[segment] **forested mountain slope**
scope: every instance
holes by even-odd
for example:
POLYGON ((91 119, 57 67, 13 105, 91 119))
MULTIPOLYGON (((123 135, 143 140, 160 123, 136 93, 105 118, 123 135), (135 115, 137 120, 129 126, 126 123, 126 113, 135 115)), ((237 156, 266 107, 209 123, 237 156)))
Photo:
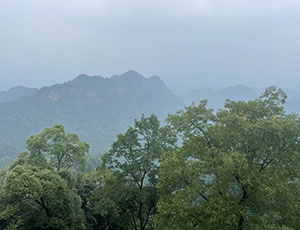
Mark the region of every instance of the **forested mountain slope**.
POLYGON ((81 139, 87 141, 91 146, 90 153, 97 153, 106 151, 115 139, 117 134, 123 132, 128 126, 132 124, 135 118, 140 118, 141 114, 148 115, 154 113, 163 118, 169 113, 171 113, 183 107, 183 102, 174 95, 172 91, 168 89, 162 80, 156 76, 146 78, 134 71, 130 71, 120 75, 116 75, 109 78, 105 78, 98 76, 91 77, 86 75, 80 75, 72 81, 43 88, 37 91, 34 95, 24 97, 12 102, 0 103, 0 162, 2 167, 7 164, 10 160, 15 158, 19 152, 25 150, 25 142, 28 137, 33 134, 38 133, 45 127, 49 127, 55 124, 64 124, 68 131, 78 133, 81 139))

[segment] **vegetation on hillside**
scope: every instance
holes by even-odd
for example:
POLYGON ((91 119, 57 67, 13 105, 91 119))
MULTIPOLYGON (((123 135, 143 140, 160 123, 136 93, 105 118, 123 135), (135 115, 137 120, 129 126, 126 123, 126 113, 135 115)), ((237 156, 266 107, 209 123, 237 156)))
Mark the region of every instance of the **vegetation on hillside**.
POLYGON ((50 127, 56 124, 64 124, 67 131, 77 133, 81 139, 89 143, 90 147, 90 158, 104 154, 116 138, 116 135, 125 131, 132 124, 134 119, 141 116, 141 114, 149 115, 155 113, 159 118, 166 117, 168 113, 172 113, 182 107, 181 101, 170 91, 159 77, 154 77, 146 78, 132 70, 119 76, 114 76, 110 78, 95 76, 80 75, 71 81, 43 88, 35 92, 34 95, 23 97, 13 101, 5 103, 0 103, 0 169, 9 164, 12 160, 16 159, 18 153, 26 150, 25 142, 28 136, 39 133, 46 127, 50 127))
POLYGON ((119 135, 96 169, 90 172, 85 171, 85 157, 89 146, 80 140, 76 134, 66 133, 63 126, 57 125, 46 129, 40 134, 30 137, 27 142, 27 152, 23 153, 0 174, 0 229, 16 230, 39 229, 51 230, 58 229, 75 230, 80 229, 131 230, 211 230, 220 229, 239 230, 268 229, 297 230, 300 225, 300 166, 300 120, 297 114, 287 114, 283 108, 286 98, 285 92, 270 86, 259 98, 247 102, 227 100, 223 109, 216 112, 206 107, 207 101, 201 101, 198 105, 194 104, 168 117, 166 126, 161 126, 157 117, 153 115, 136 120, 133 127, 129 127, 125 133, 119 135))

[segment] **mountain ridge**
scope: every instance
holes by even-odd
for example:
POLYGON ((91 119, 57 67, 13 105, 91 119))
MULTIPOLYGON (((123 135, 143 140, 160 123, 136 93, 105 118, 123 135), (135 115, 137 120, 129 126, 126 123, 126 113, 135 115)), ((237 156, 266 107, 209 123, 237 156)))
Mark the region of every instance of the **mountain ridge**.
POLYGON ((66 126, 67 131, 78 133, 81 139, 87 141, 91 146, 91 153, 105 152, 113 142, 117 134, 126 130, 128 126, 133 124, 134 119, 138 119, 142 114, 149 115, 155 112, 162 120, 169 113, 175 112, 182 107, 184 103, 172 92, 158 76, 146 78, 134 71, 130 71, 123 74, 107 78, 99 76, 90 76, 82 74, 67 82, 41 88, 33 95, 20 98, 14 101, 0 104, 0 161, 7 162, 15 158, 18 153, 25 150, 25 141, 30 135, 41 132, 43 128, 51 126, 58 123, 66 126))
POLYGON ((5 91, 1 91, 0 94, 0 103, 8 102, 16 100, 22 97, 34 95, 38 90, 37 88, 32 88, 21 86, 15 86, 17 87, 13 87, 5 91))

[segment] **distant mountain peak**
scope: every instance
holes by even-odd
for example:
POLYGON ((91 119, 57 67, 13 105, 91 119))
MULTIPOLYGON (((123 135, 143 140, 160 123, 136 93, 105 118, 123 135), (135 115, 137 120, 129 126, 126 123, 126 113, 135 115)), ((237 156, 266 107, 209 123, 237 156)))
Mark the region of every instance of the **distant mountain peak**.
POLYGON ((163 81, 162 80, 158 75, 154 75, 154 76, 149 77, 149 80, 159 81, 163 81))
MULTIPOLYGON (((104 77, 98 76, 92 76, 85 74, 79 74, 77 77, 72 80, 68 82, 69 84, 81 86, 81 85, 92 84, 97 84, 97 82, 98 82, 105 79, 104 77)), ((61 84, 61 85, 65 85, 63 84, 65 83, 61 84)))
MULTIPOLYGON (((118 75, 114 75, 109 78, 109 79, 118 80, 134 81, 137 80, 145 80, 149 79, 149 80, 153 81, 153 80, 162 82, 162 81, 159 76, 155 75, 148 78, 145 77, 141 74, 134 70, 130 70, 128 71, 118 75)), ((92 80, 106 79, 104 77, 98 76, 92 76, 85 74, 79 74, 77 77, 70 81, 71 82, 82 82, 92 80)))
POLYGON ((73 81, 81 80, 79 81, 83 80, 87 80, 99 78, 104 78, 100 76, 92 76, 85 74, 79 74, 77 77, 72 80, 73 81))
POLYGON ((133 70, 129 70, 131 71, 128 71, 119 75, 115 75, 110 78, 114 79, 129 80, 142 80, 140 79, 145 80, 146 78, 144 76, 133 70))
POLYGON ((89 78, 92 77, 86 74, 80 74, 74 79, 79 78, 89 78))
POLYGON ((142 76, 143 78, 143 76, 134 70, 130 70, 122 74, 120 75, 122 76, 142 76))
POLYGON ((92 78, 91 76, 84 74, 80 74, 72 80, 70 82, 74 83, 75 82, 79 82, 88 80, 92 78))

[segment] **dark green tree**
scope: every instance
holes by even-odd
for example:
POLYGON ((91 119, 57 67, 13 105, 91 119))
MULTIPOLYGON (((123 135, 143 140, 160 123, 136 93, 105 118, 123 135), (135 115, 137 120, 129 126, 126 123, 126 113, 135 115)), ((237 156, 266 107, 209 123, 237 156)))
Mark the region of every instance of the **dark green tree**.
POLYGON ((25 230, 29 229, 36 230, 79 230, 84 229, 83 214, 81 207, 81 200, 74 188, 75 182, 73 175, 66 171, 62 171, 58 174, 49 167, 40 167, 31 164, 32 160, 29 155, 23 152, 16 161, 11 164, 6 170, 2 172, 0 180, 0 221, 5 224, 7 230, 25 230))
POLYGON ((183 143, 182 147, 176 151, 169 151, 164 154, 160 170, 159 189, 160 199, 158 205, 159 214, 157 220, 160 229, 173 230, 242 229, 250 230, 259 229, 299 229, 300 223, 300 166, 300 118, 294 114, 288 115, 284 112, 283 105, 287 96, 282 92, 274 87, 269 87, 258 99, 246 102, 226 101, 225 108, 215 113, 211 110, 206 108, 206 101, 202 101, 198 106, 193 104, 175 115, 169 116, 168 121, 173 128, 182 135, 183 143))
POLYGON ((82 207, 85 213, 86 221, 86 229, 91 230, 125 230, 129 229, 130 221, 122 210, 127 207, 129 203, 129 199, 132 195, 130 188, 126 183, 126 181, 122 174, 114 170, 108 170, 98 169, 93 172, 80 176, 77 186, 79 194, 82 198, 82 207))
POLYGON ((47 128, 40 134, 32 136, 27 140, 28 153, 21 153, 18 158, 6 169, 0 174, 0 224, 4 226, 6 230, 25 230, 29 229, 38 230, 76 230, 85 229, 84 222, 84 214, 81 208, 82 203, 75 186, 77 179, 74 170, 81 171, 85 168, 85 155, 88 151, 88 146, 85 142, 81 142, 76 134, 70 133, 65 133, 63 125, 56 125, 51 128, 47 128))
POLYGON ((119 204, 119 207, 123 213, 125 213, 130 222, 131 228, 135 230, 153 229, 153 217, 156 212, 156 205, 158 198, 156 188, 158 177, 158 171, 162 152, 170 149, 174 149, 175 144, 177 140, 175 136, 168 127, 161 127, 157 117, 154 114, 149 117, 142 116, 141 120, 135 122, 135 126, 128 129, 125 134, 118 135, 117 141, 113 143, 111 150, 103 158, 104 164, 108 167, 119 171, 124 179, 126 179, 126 184, 120 182, 119 185, 123 184, 124 194, 128 194, 124 199, 122 204, 119 204))

